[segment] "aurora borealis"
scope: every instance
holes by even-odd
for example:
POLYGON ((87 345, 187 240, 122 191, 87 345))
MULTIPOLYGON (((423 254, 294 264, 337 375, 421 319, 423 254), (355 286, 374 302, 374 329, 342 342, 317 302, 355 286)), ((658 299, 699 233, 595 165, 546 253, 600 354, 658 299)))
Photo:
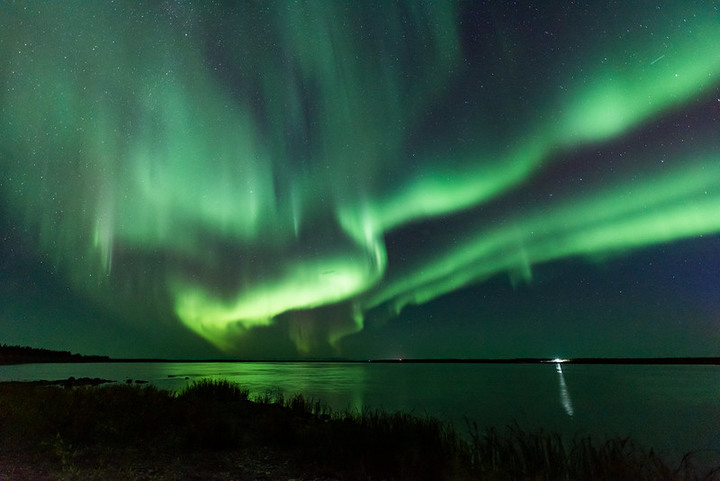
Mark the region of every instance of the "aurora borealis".
POLYGON ((704 356, 720 354, 720 15, 715 2, 534 2, 512 5, 508 2, 87 2, 0 3, 0 342, 62 347, 89 353, 183 357, 225 355, 247 358, 339 357, 704 356))

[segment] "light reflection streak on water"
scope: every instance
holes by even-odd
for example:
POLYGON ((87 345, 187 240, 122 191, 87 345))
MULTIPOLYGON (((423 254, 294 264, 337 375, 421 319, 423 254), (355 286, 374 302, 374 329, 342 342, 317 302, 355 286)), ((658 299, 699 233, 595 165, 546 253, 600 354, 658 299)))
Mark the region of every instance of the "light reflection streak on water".
POLYGON ((568 415, 572 417, 574 414, 574 409, 564 377, 560 361, 558 362, 556 364, 556 370, 558 374, 559 378, 559 387, 560 401, 563 408, 568 415))

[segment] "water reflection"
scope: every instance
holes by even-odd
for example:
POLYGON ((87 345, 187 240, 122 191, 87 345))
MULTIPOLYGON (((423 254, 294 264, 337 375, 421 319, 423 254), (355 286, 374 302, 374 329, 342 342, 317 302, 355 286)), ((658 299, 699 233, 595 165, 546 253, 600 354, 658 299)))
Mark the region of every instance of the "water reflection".
POLYGON ((364 364, 312 363, 208 363, 198 362, 196 363, 168 363, 163 365, 164 375, 170 382, 162 383, 164 387, 179 391, 188 384, 203 379, 221 379, 236 382, 250 391, 252 397, 261 396, 268 392, 282 392, 286 397, 300 393, 308 399, 318 400, 337 410, 346 410, 361 411, 363 407, 363 387, 366 382, 366 370, 364 364))
POLYGON ((567 415, 572 417, 574 414, 574 409, 564 377, 561 362, 556 362, 556 370, 558 374, 559 378, 559 388, 560 400, 561 404, 567 415))

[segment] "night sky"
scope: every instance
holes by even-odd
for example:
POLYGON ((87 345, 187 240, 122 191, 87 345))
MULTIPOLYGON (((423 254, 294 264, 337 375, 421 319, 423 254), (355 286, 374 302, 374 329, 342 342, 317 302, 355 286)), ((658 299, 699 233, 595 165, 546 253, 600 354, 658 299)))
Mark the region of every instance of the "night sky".
POLYGON ((188 2, 130 1, 0 2, 0 342, 115 356, 280 358, 720 356, 720 14, 716 1, 460 2, 188 2))

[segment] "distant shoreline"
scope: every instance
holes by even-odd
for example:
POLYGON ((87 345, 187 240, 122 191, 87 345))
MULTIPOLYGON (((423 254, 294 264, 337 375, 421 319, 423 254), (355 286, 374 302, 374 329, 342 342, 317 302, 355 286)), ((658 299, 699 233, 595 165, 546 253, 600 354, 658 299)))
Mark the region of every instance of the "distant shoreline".
POLYGON ((217 363, 386 363, 409 364, 554 364, 615 364, 638 365, 720 365, 720 357, 658 357, 636 358, 604 358, 596 357, 560 359, 556 358, 515 358, 497 359, 475 358, 407 358, 362 360, 352 359, 299 359, 295 360, 285 359, 176 359, 154 358, 112 358, 105 356, 73 354, 68 351, 57 351, 19 346, 0 345, 0 365, 28 364, 33 363, 154 363, 194 363, 198 362, 217 363))
POLYGON ((111 359, 102 362, 148 363, 156 362, 183 363, 276 363, 280 364, 301 363, 307 363, 366 364, 370 363, 397 364, 559 364, 625 364, 650 365, 654 364, 661 365, 720 365, 720 357, 662 357, 658 358, 576 358, 559 360, 545 358, 474 359, 432 358, 404 359, 378 359, 366 360, 344 359, 308 359, 286 360, 230 359, 178 359, 144 358, 111 359))
POLYGON ((112 362, 111 358, 104 356, 74 354, 68 351, 60 351, 24 346, 9 346, 5 344, 0 345, 0 365, 7 365, 37 363, 78 363, 101 362, 112 362))

